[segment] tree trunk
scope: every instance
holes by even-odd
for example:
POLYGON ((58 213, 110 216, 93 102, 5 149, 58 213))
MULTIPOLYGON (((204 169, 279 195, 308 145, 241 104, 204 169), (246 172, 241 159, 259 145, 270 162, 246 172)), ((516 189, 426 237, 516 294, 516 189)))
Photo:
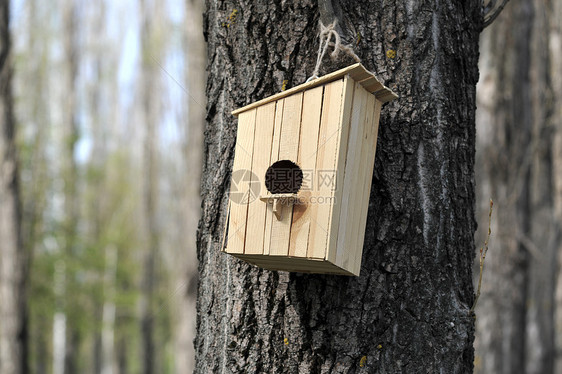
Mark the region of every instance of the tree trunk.
POLYGON ((104 299, 102 320, 101 353, 101 374, 114 374, 115 326, 116 311, 115 298, 115 290, 118 253, 115 245, 111 244, 105 248, 105 263, 104 286, 104 299))
POLYGON ((548 10, 550 15, 549 22, 549 67, 552 97, 550 125, 554 132, 551 138, 552 144, 551 154, 552 160, 552 170, 554 203, 554 215, 556 224, 554 232, 558 240, 554 248, 557 258, 556 264, 557 268, 554 302, 555 306, 554 319, 554 373, 562 373, 562 74, 559 69, 562 64, 562 18, 556 15, 562 14, 562 0, 551 0, 548 10))
POLYGON ((21 218, 19 198, 18 169, 16 154, 15 123, 12 110, 11 72, 11 49, 9 25, 9 1, 1 1, 0 6, 0 373, 7 374, 19 374, 24 372, 26 359, 25 354, 25 282, 24 255, 20 231, 21 218))
POLYGON ((78 341, 79 337, 71 316, 71 305, 68 301, 68 295, 72 294, 74 286, 74 269, 67 263, 76 256, 76 247, 77 225, 79 213, 77 180, 78 176, 77 166, 75 158, 75 149, 78 137, 76 79, 77 79, 78 67, 77 20, 77 6, 72 0, 65 0, 63 4, 62 31, 64 35, 63 41, 64 53, 64 65, 63 85, 64 89, 61 134, 60 164, 61 170, 59 177, 62 182, 63 212, 62 223, 63 236, 61 252, 57 261, 54 279, 54 290, 56 301, 56 309, 53 325, 53 374, 72 373, 77 364, 78 341))
POLYGON ((142 121, 145 126, 143 160, 143 205, 145 241, 141 287, 141 314, 142 374, 154 374, 156 369, 155 322, 155 316, 156 262, 159 243, 158 234, 157 212, 158 182, 157 172, 158 164, 158 143, 157 130, 159 97, 153 93, 158 92, 157 81, 157 65, 154 56, 158 56, 156 49, 158 43, 154 18, 158 18, 154 14, 157 8, 152 1, 140 0, 140 13, 142 18, 141 31, 141 73, 142 87, 141 99, 142 121))
MULTIPOLYGON (((478 37, 481 24, 480 2, 437 1, 429 4, 384 0, 380 1, 334 2, 330 4, 339 20, 345 43, 350 43, 367 68, 373 71, 401 97, 383 108, 360 278, 263 271, 219 252, 225 220, 228 187, 235 142, 236 123, 231 110, 306 81, 316 59, 319 12, 315 2, 245 2, 243 6, 232 1, 208 1, 204 24, 208 47, 207 119, 204 168, 202 181, 203 209, 198 235, 199 277, 195 373, 343 373, 370 372, 385 373, 418 372, 468 373, 472 371, 474 318, 468 314, 473 301, 472 262, 474 255, 474 202, 475 86, 477 81, 478 37)), ((321 74, 354 62, 340 52, 340 60, 330 63, 326 57, 321 74)), ((333 19, 329 12, 322 19, 333 19)))
POLYGON ((188 92, 185 96, 185 100, 188 110, 185 145, 184 149, 185 165, 183 180, 184 187, 183 196, 185 200, 182 209, 184 214, 180 250, 177 273, 181 283, 184 287, 177 306, 177 325, 175 336, 175 369, 177 373, 192 373, 194 368, 194 361, 195 355, 193 343, 195 335, 197 272, 196 241, 197 222, 201 212, 200 189, 203 149, 203 133, 205 118, 205 71, 206 57, 205 44, 203 36, 203 0, 186 0, 186 24, 185 29, 187 85, 188 92))
POLYGON ((561 246, 560 221, 553 208, 557 199, 556 188, 556 159, 554 139, 560 131, 560 119, 552 118, 556 108, 562 106, 552 85, 560 75, 559 68, 551 69, 555 60, 548 46, 553 45, 549 28, 559 15, 546 7, 544 1, 536 0, 528 2, 515 2, 509 5, 501 16, 482 35, 481 81, 478 91, 479 110, 477 115, 478 143, 477 174, 479 182, 480 218, 483 223, 488 213, 487 202, 490 197, 494 199, 497 213, 494 218, 492 244, 488 256, 481 303, 478 309, 477 368, 478 373, 512 373, 516 372, 534 374, 553 373, 555 356, 555 282, 557 271, 557 254, 561 246))
POLYGON ((15 117, 19 120, 18 132, 21 142, 30 146, 18 148, 19 169, 21 177, 20 192, 22 207, 22 220, 21 225, 23 246, 26 259, 25 264, 27 310, 25 314, 27 318, 26 351, 28 351, 23 372, 33 371, 38 374, 45 374, 49 366, 47 351, 51 331, 50 320, 52 316, 50 308, 34 308, 36 294, 34 290, 32 277, 38 277, 39 272, 32 268, 35 258, 42 248, 42 240, 45 229, 46 214, 50 193, 50 180, 47 176, 48 164, 47 148, 50 143, 50 129, 49 102, 44 99, 50 91, 46 77, 50 67, 47 57, 53 34, 50 27, 46 27, 41 21, 45 19, 44 9, 35 1, 28 1, 24 19, 28 19, 26 23, 19 27, 14 24, 12 33, 13 37, 21 40, 13 44, 26 46, 20 50, 13 49, 18 56, 18 63, 14 64, 14 96, 19 98, 14 103, 15 117))

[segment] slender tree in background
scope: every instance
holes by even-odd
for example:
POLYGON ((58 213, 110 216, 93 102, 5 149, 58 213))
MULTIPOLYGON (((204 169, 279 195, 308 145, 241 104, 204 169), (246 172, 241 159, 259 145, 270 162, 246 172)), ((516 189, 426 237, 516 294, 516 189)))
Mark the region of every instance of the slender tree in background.
POLYGON ((177 305, 177 325, 175 337, 175 369, 177 373, 193 373, 195 355, 193 344, 195 333, 195 313, 197 278, 196 237, 197 222, 200 216, 200 186, 203 150, 203 133, 205 117, 205 74, 206 54, 203 33, 203 9, 204 5, 202 0, 187 0, 186 4, 185 41, 185 52, 187 64, 187 91, 184 102, 187 107, 186 136, 184 143, 185 168, 183 172, 183 179, 184 215, 181 221, 184 226, 182 230, 179 258, 177 271, 180 281, 183 286, 177 305))
MULTIPOLYGON (((87 214, 95 256, 103 255, 103 262, 100 267, 102 292, 96 306, 96 314, 101 323, 101 328, 97 329, 94 350, 94 373, 113 374, 116 370, 115 348, 116 326, 116 295, 118 290, 117 273, 120 258, 119 253, 123 251, 120 235, 115 233, 115 227, 119 227, 121 232, 127 230, 121 219, 123 208, 132 199, 121 195, 130 188, 123 165, 110 159, 111 139, 117 138, 117 134, 109 124, 118 122, 119 97, 116 85, 117 73, 113 67, 119 63, 117 49, 109 40, 105 26, 107 18, 106 4, 91 5, 88 20, 92 23, 85 27, 88 31, 88 45, 93 73, 92 83, 87 87, 88 91, 90 122, 92 141, 92 154, 96 156, 91 159, 88 166, 90 176, 87 185, 91 197, 88 202, 87 214), (122 185, 116 189, 117 184, 122 185)), ((123 152, 116 151, 113 155, 117 160, 123 152)))
POLYGON ((554 364, 555 373, 562 373, 562 367, 562 323, 562 204, 562 74, 559 68, 562 64, 562 18, 554 16, 562 13, 562 0, 554 0, 550 2, 549 15, 549 63, 548 70, 550 74, 550 80, 552 88, 552 113, 549 123, 554 130, 552 150, 552 167, 554 202, 554 214, 557 224, 555 232, 559 240, 557 249, 555 249, 557 258, 557 270, 555 288, 554 338, 555 340, 554 351, 555 353, 554 364))
POLYGON ((48 58, 52 35, 52 25, 48 22, 41 22, 48 11, 34 1, 29 1, 25 18, 27 22, 18 27, 17 21, 12 34, 15 40, 23 38, 25 48, 15 51, 15 72, 14 76, 15 108, 19 131, 18 152, 20 157, 22 214, 22 238, 28 260, 26 275, 28 288, 26 294, 28 298, 29 311, 28 367, 32 372, 40 374, 46 373, 50 364, 48 360, 48 349, 51 338, 50 332, 53 318, 52 297, 52 269, 47 260, 35 263, 36 256, 41 256, 49 219, 45 213, 49 204, 46 196, 52 196, 52 188, 50 171, 54 169, 48 160, 47 151, 51 134, 50 105, 49 98, 51 93, 49 80, 47 79, 49 68, 48 58))
MULTIPOLYGON (((337 16, 345 42, 351 44, 366 67, 374 72, 401 97, 383 108, 360 278, 263 271, 220 253, 236 127, 232 110, 304 81, 312 71, 316 57, 319 11, 315 1, 290 2, 245 2, 221 1, 207 2, 204 25, 208 46, 207 122, 202 187, 203 211, 198 234, 199 281, 195 373, 353 373, 361 371, 383 373, 414 372, 423 368, 424 372, 469 373, 473 366, 474 317, 468 314, 473 302, 472 265, 474 254, 474 204, 475 86, 477 81, 478 38, 482 22, 480 2, 437 1, 429 3, 381 0, 348 2, 320 1, 322 22, 327 25, 337 16)), ((336 64, 324 65, 324 73, 354 62, 343 57, 336 64)))
POLYGON ((155 20, 158 6, 148 0, 140 0, 141 26, 141 80, 142 84, 141 101, 142 120, 145 127, 143 165, 144 172, 143 179, 143 200, 146 244, 144 249, 141 288, 141 311, 142 357, 143 363, 142 370, 143 374, 151 374, 155 372, 155 316, 156 262, 158 258, 159 242, 157 209, 158 183, 158 130, 159 116, 158 107, 160 102, 156 94, 159 72, 156 58, 159 39, 155 20))
POLYGON ((74 373, 77 369, 77 352, 80 337, 71 314, 72 308, 72 299, 68 297, 73 294, 76 286, 74 276, 75 272, 73 260, 77 254, 77 226, 79 215, 78 176, 78 168, 75 157, 75 150, 78 138, 77 101, 76 84, 78 72, 79 58, 77 39, 77 3, 72 0, 66 0, 64 4, 62 16, 62 27, 64 31, 63 48, 64 53, 63 100, 63 110, 61 114, 61 150, 59 184, 60 191, 63 201, 61 225, 61 235, 58 240, 61 248, 60 256, 55 265, 54 284, 57 311, 54 316, 53 333, 53 374, 74 373))
POLYGON ((557 210, 560 205, 560 165, 561 159, 559 139, 562 133, 560 111, 562 105, 560 79, 561 44, 559 14, 562 2, 558 0, 538 1, 511 2, 494 24, 482 34, 481 80, 478 91, 477 131, 478 137, 477 177, 479 199, 482 203, 481 222, 485 221, 487 200, 493 196, 497 214, 493 224, 493 244, 488 257, 481 303, 477 310, 478 337, 477 341, 476 372, 481 373, 516 373, 538 374, 559 373, 562 367, 555 370, 555 364, 561 350, 556 341, 562 332, 555 319, 562 309, 561 297, 556 298, 556 278, 561 270, 557 263, 562 246, 561 216, 557 210))
POLYGON ((26 366, 25 347, 25 282, 24 255, 20 228, 21 218, 19 197, 18 166, 16 155, 15 121, 13 117, 12 102, 11 79, 12 70, 11 63, 11 47, 9 25, 10 14, 8 1, 1 1, 0 6, 0 373, 7 374, 21 374, 26 366))

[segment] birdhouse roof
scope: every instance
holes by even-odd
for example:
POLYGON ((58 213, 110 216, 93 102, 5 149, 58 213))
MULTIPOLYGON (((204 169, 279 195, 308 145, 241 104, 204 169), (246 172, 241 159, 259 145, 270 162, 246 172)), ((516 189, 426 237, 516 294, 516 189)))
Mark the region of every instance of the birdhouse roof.
POLYGON ((369 72, 362 64, 358 63, 323 76, 310 81, 248 105, 233 111, 232 114, 237 115, 243 112, 260 106, 270 102, 278 100, 298 92, 310 89, 336 80, 348 75, 363 86, 368 92, 374 94, 377 99, 384 103, 396 99, 398 97, 392 90, 385 86, 376 78, 374 74, 369 72))

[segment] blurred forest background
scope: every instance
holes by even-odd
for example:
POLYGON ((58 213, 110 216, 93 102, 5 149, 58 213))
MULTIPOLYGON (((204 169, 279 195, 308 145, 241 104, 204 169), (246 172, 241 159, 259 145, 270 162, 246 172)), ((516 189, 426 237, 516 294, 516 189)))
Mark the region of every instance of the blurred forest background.
MULTIPOLYGON (((0 76, 3 118, 12 119, 17 135, 12 141, 19 159, 19 203, 21 207, 21 242, 0 230, 1 291, 0 310, 0 373, 190 373, 192 368, 197 272, 195 236, 199 213, 199 182, 202 163, 205 96, 205 49, 202 32, 202 0, 124 0, 119 2, 72 0, 15 0, 3 2, 2 13, 10 3, 11 65, 12 92, 10 101, 6 70, 0 76), (25 349, 19 352, 10 339, 18 335, 26 341, 25 349), (9 281, 20 288, 18 295, 9 294, 9 281), (9 328, 13 322, 25 327, 22 331, 9 328)), ((475 371, 479 373, 562 373, 562 94, 562 0, 512 0, 497 20, 482 33, 477 118, 477 185, 479 201, 477 243, 485 242, 489 198, 495 202, 491 241, 478 308, 475 371)), ((0 191, 0 213, 9 209, 5 192, 0 191)), ((0 145, 11 149, 9 131, 6 142, 0 145)), ((0 32, 5 44, 7 27, 0 32)))
MULTIPOLYGON (((190 373, 193 357, 192 343, 195 319, 196 262, 195 232, 200 210, 199 191, 205 99, 204 82, 205 54, 202 31, 202 2, 197 0, 141 0, 107 1, 59 0, 53 1, 11 0, 10 19, 13 99, 19 161, 22 242, 25 252, 27 316, 27 359, 23 364, 32 373, 190 373)), ((8 366, 0 366, 0 373, 11 373, 8 366)))

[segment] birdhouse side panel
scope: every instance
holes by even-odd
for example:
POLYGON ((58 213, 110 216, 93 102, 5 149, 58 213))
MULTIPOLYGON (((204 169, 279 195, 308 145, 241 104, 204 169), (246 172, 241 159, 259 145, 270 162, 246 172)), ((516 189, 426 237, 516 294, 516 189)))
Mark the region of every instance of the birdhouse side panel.
POLYGON ((311 198, 312 191, 316 188, 315 181, 314 172, 316 168, 316 155, 324 90, 324 86, 319 86, 304 92, 301 126, 297 162, 303 172, 303 179, 301 188, 298 194, 298 204, 294 205, 290 236, 289 255, 297 257, 307 257, 309 233, 311 222, 310 214, 312 209, 311 198))
POLYGON ((312 258, 325 258, 329 232, 331 205, 338 202, 333 202, 334 192, 336 187, 335 182, 336 153, 341 130, 340 121, 343 91, 343 78, 325 85, 317 148, 315 156, 316 160, 315 176, 317 183, 311 194, 310 217, 309 243, 307 257, 312 258))
POLYGON ((382 103, 379 99, 370 98, 369 107, 375 110, 368 112, 367 123, 368 134, 366 140, 364 141, 365 149, 362 148, 362 152, 365 152, 365 170, 362 178, 359 184, 361 189, 360 198, 360 213, 358 213, 359 221, 352 236, 355 239, 350 243, 353 247, 358 249, 355 253, 352 272, 358 275, 360 270, 366 225, 369 204, 369 200, 373 175, 380 115, 382 103))
POLYGON ((342 186, 342 196, 340 210, 340 223, 337 236, 336 264, 345 268, 349 268, 349 259, 353 255, 350 253, 356 250, 350 243, 352 239, 352 232, 355 223, 353 218, 361 211, 358 209, 361 197, 358 191, 364 165, 362 161, 362 148, 368 133, 368 127, 366 122, 367 116, 369 97, 374 97, 363 88, 361 84, 355 82, 354 87, 353 107, 351 115, 350 126, 347 148, 345 159, 344 176, 344 180, 342 186))
MULTIPOLYGON (((303 93, 299 92, 284 99, 284 103, 281 127, 279 147, 278 159, 272 159, 271 163, 281 160, 289 160, 293 161, 297 159, 301 120, 303 93)), ((288 256, 290 233, 293 209, 293 205, 283 207, 280 219, 275 218, 271 220, 270 255, 277 256, 288 256)))
POLYGON ((363 124, 360 140, 360 142, 357 146, 359 153, 359 162, 354 180, 350 187, 350 195, 353 196, 350 200, 350 208, 347 213, 346 221, 349 224, 340 228, 338 236, 338 253, 342 253, 336 262, 340 265, 355 272, 355 264, 357 260, 361 261, 362 247, 363 242, 359 233, 361 224, 365 222, 367 209, 369 202, 369 191, 365 191, 365 185, 366 181, 371 179, 374 165, 374 159, 375 145, 372 140, 373 135, 376 136, 373 132, 373 124, 372 120, 375 109, 375 97, 367 92, 365 96, 365 104, 363 108, 361 116, 363 124), (340 241, 340 235, 344 236, 340 241))
POLYGON ((359 154, 359 163, 355 179, 350 187, 350 193, 353 197, 350 201, 350 209, 348 210, 346 220, 350 224, 340 227, 338 235, 338 253, 342 254, 337 260, 337 264, 351 271, 357 275, 359 274, 363 244, 364 233, 370 192, 370 183, 373 171, 377 129, 374 115, 376 111, 376 105, 377 101, 372 94, 367 94, 362 116, 364 125, 361 134, 361 141, 358 146, 359 154))
POLYGON ((266 221, 267 205, 259 199, 259 195, 265 193, 263 185, 263 179, 267 169, 270 165, 271 153, 273 142, 273 134, 275 122, 276 102, 271 102, 256 108, 255 132, 253 146, 251 172, 252 170, 252 178, 250 191, 254 192, 250 198, 247 216, 247 226, 244 249, 244 254, 263 254, 264 249, 265 225, 266 221))
MULTIPOLYGON (((326 259, 332 263, 336 263, 337 237, 340 221, 340 212, 342 204, 345 170, 346 155, 350 128, 351 115, 353 106, 355 81, 346 75, 344 82, 342 102, 342 106, 339 123, 339 132, 336 137, 337 137, 335 153, 335 188, 333 192, 333 203, 329 205, 329 220, 327 250, 326 259)), ((346 224, 345 220, 342 224, 346 224)))
POLYGON ((237 135, 231 181, 229 198, 230 210, 227 246, 226 252, 231 253, 244 253, 244 246, 246 230, 246 223, 248 208, 251 192, 250 188, 252 177, 251 173, 254 136, 256 113, 256 109, 251 110, 240 114, 238 122, 237 135))

